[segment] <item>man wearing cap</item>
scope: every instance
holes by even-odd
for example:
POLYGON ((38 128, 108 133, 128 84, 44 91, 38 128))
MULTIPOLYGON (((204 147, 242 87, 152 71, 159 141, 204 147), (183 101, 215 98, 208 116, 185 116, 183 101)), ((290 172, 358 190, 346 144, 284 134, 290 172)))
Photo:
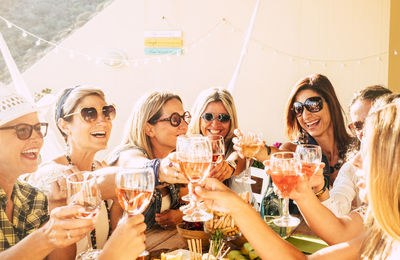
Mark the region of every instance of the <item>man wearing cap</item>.
POLYGON ((76 242, 83 238, 93 227, 93 219, 74 219, 81 209, 76 206, 65 206, 53 210, 49 216, 47 199, 43 193, 28 184, 20 182, 16 178, 25 173, 34 172, 37 168, 37 161, 47 130, 47 123, 39 122, 36 108, 22 97, 14 93, 5 87, 0 87, 0 213, 0 259, 43 259, 49 254, 49 258, 70 259, 74 254, 74 250, 70 250, 76 242))

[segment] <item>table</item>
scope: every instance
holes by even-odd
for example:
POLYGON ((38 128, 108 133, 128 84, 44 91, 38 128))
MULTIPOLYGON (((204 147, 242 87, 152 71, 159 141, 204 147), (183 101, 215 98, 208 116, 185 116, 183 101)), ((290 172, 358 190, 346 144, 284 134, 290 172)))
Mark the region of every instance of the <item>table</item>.
MULTIPOLYGON (((150 259, 159 258, 160 253, 163 252, 172 251, 176 249, 187 249, 187 244, 184 240, 179 234, 176 228, 161 229, 160 227, 155 227, 150 230, 146 231, 146 250, 150 252, 150 259)), ((303 219, 300 217, 301 221, 300 225, 294 230, 292 234, 296 234, 312 236, 316 236, 309 228, 303 219)))

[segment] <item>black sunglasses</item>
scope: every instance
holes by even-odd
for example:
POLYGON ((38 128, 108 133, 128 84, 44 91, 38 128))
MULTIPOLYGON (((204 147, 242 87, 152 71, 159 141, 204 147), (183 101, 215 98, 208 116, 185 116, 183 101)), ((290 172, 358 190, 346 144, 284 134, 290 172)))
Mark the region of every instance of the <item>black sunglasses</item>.
POLYGON ((356 133, 362 131, 364 126, 364 122, 360 121, 357 121, 350 123, 348 126, 350 130, 354 133, 356 133))
POLYGON ((298 102, 297 101, 293 103, 293 107, 292 109, 297 117, 303 116, 302 115, 304 108, 305 107, 309 112, 314 113, 321 111, 323 107, 323 101, 321 97, 317 96, 313 97, 311 97, 307 99, 306 99, 304 103, 298 102))
POLYGON ((224 123, 231 121, 229 120, 231 119, 229 114, 219 113, 221 114, 215 115, 211 113, 204 113, 204 114, 200 116, 205 120, 209 122, 213 121, 214 119, 218 119, 219 122, 224 123))
MULTIPOLYGON (((91 123, 97 120, 99 111, 94 107, 87 107, 85 108, 81 108, 80 111, 69 114, 64 116, 64 118, 77 114, 80 114, 81 118, 85 121, 89 123, 91 123)), ((105 119, 109 120, 113 120, 116 116, 116 110, 114 106, 115 105, 107 105, 102 107, 102 113, 105 119)))
POLYGON ((48 123, 38 123, 34 125, 27 124, 21 123, 23 124, 18 124, 13 126, 5 127, 0 128, 0 130, 14 129, 16 132, 17 137, 21 140, 25 140, 29 139, 32 135, 33 130, 35 130, 40 137, 42 138, 46 136, 48 127, 48 123))
POLYGON ((191 116, 189 112, 187 111, 182 115, 178 114, 180 113, 175 112, 170 115, 170 117, 162 119, 157 120, 156 122, 163 121, 169 121, 172 127, 177 127, 181 124, 182 120, 189 124, 191 120, 191 116))

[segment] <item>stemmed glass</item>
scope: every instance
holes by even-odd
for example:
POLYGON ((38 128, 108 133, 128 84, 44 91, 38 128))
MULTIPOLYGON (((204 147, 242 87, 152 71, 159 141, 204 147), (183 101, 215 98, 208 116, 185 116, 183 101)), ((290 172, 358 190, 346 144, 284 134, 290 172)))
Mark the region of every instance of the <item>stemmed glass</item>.
MULTIPOLYGON (((124 210, 124 214, 127 214, 128 216, 141 214, 147 207, 151 201, 154 189, 155 189, 155 183, 154 174, 152 168, 122 168, 117 172, 116 177, 116 191, 119 203, 124 210)), ((147 256, 149 253, 145 249, 140 256, 147 256)))
MULTIPOLYGON (((189 180, 191 185, 193 186, 200 183, 208 176, 212 160, 212 152, 211 145, 207 137, 196 135, 187 135, 183 136, 178 136, 176 150, 181 170, 189 180)), ((196 201, 196 206, 191 210, 186 210, 184 213, 183 220, 190 222, 206 221, 212 218, 213 215, 202 209, 197 199, 196 201)), ((191 204, 195 198, 193 194, 193 189, 189 189, 189 193, 191 204)))
POLYGON ((292 152, 280 152, 272 154, 270 161, 268 169, 273 182, 279 190, 283 199, 283 212, 282 217, 274 220, 274 224, 280 227, 293 227, 297 226, 300 222, 299 218, 294 217, 289 214, 289 200, 288 196, 298 182, 301 175, 299 167, 299 162, 298 158, 296 154, 292 152))
POLYGON ((322 157, 322 152, 320 146, 316 145, 306 144, 299 144, 301 145, 297 145, 296 152, 301 164, 301 171, 308 179, 312 177, 315 173, 321 161, 322 157))
MULTIPOLYGON (((259 150, 263 144, 264 144, 259 136, 259 135, 252 133, 248 133, 243 137, 241 147, 242 145, 243 154, 251 154, 254 156, 259 150)), ((246 157, 245 159, 246 165, 245 172, 244 176, 240 178, 236 178, 235 181, 241 183, 254 184, 257 182, 251 179, 250 168, 250 162, 252 158, 250 157, 246 157)))
MULTIPOLYGON (((67 186, 67 203, 71 205, 78 205, 84 208, 84 212, 79 213, 76 217, 82 219, 93 218, 97 215, 100 210, 101 204, 101 197, 99 188, 97 183, 96 176, 91 172, 87 172, 83 171, 74 173, 68 176, 66 180, 67 186)), ((102 250, 98 249, 93 249, 91 241, 90 232, 87 236, 88 244, 88 249, 77 256, 76 259, 97 259, 102 250)))

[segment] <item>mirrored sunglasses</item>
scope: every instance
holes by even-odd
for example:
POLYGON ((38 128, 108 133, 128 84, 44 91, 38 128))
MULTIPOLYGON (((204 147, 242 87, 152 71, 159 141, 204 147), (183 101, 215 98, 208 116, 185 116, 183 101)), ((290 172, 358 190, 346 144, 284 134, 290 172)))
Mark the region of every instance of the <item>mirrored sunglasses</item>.
MULTIPOLYGON (((80 114, 81 118, 85 121, 89 123, 91 123, 97 120, 99 112, 96 107, 84 107, 86 108, 81 108, 80 111, 69 114, 64 116, 64 118, 77 114, 80 114)), ((116 110, 114 106, 115 105, 105 105, 107 106, 103 106, 101 111, 103 115, 106 120, 113 120, 116 116, 116 110)))
POLYGON ((16 133, 18 139, 22 140, 26 140, 30 138, 32 135, 33 130, 42 138, 46 136, 48 127, 48 123, 38 123, 34 125, 27 124, 21 123, 23 124, 19 124, 12 126, 4 127, 0 128, 0 130, 14 129, 16 133))
POLYGON ((183 115, 178 114, 180 113, 175 112, 170 115, 170 117, 162 119, 157 120, 156 122, 163 121, 169 121, 172 127, 177 127, 181 124, 182 120, 189 124, 191 120, 191 116, 189 112, 187 111, 185 111, 183 115))
POLYGON ((304 110, 304 106, 309 112, 314 113, 321 111, 323 107, 323 101, 321 97, 317 96, 314 97, 311 97, 307 99, 306 99, 304 103, 298 102, 297 101, 293 103, 293 105, 292 109, 297 117, 303 116, 302 115, 304 110))
POLYGON ((215 115, 212 113, 204 113, 201 117, 206 121, 210 122, 216 119, 220 122, 223 123, 229 122, 231 118, 229 114, 221 113, 217 115, 215 115))

